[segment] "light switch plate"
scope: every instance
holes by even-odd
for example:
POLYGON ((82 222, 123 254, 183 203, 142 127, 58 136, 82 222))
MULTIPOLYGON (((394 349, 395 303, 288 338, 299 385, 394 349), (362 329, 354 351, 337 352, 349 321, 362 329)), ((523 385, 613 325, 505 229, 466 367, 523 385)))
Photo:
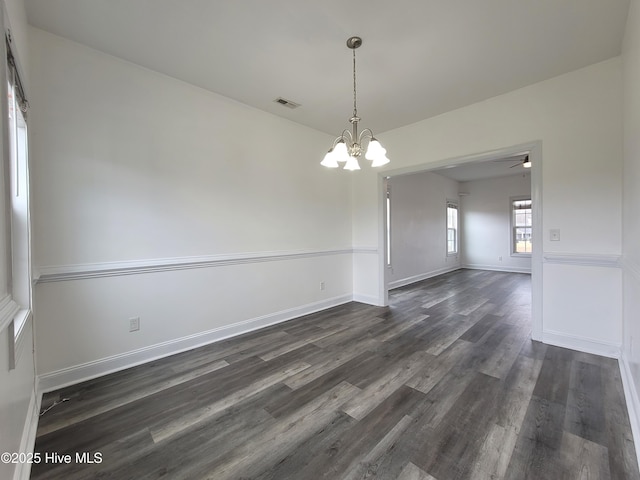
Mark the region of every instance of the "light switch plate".
POLYGON ((553 241, 560 241, 560 230, 558 229, 550 229, 550 240, 553 241))

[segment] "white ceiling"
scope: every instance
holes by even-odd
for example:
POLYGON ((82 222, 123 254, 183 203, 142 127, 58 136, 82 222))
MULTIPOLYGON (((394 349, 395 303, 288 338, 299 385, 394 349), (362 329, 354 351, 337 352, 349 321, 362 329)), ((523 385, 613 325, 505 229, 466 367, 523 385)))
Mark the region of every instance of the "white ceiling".
POLYGON ((348 0, 99 0, 26 0, 28 20, 32 25, 310 127, 335 135, 347 127, 352 111, 352 56, 345 44, 347 37, 357 34, 363 38, 363 46, 357 50, 358 108, 363 127, 369 127, 377 134, 571 71, 619 55, 629 0, 348 0), (279 96, 303 105, 293 111, 272 101, 279 96))

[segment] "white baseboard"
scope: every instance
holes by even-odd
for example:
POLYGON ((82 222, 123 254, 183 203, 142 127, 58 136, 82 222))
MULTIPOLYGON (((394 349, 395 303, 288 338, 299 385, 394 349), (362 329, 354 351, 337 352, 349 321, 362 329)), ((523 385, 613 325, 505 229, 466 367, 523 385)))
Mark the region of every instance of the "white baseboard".
MULTIPOLYGON (((21 440, 19 452, 30 453, 34 451, 42 395, 34 390, 32 392, 21 440)), ((16 463, 13 480, 29 480, 31 468, 31 464, 27 462, 16 463)))
POLYGON ((543 332, 542 339, 543 343, 606 357, 619 359, 621 355, 621 351, 622 345, 592 339, 578 336, 570 335, 564 333, 547 330, 543 332))
POLYGON ((461 268, 477 270, 497 271, 502 272, 518 273, 522 273, 531 274, 531 268, 516 267, 508 266, 491 265, 477 264, 463 264, 461 268))
POLYGON ((620 369, 626 403, 636 452, 636 458, 640 461, 640 403, 634 380, 628 362, 623 355, 619 360, 620 369))
POLYGON ((390 282, 388 286, 390 290, 408 285, 434 277, 440 275, 458 270, 462 268, 459 264, 451 267, 446 267, 425 273, 390 282))
POLYGON ((116 355, 79 365, 44 374, 39 377, 39 392, 43 393, 52 391, 98 377, 199 347, 242 334, 352 301, 352 295, 344 295, 259 317, 173 340, 116 355))
POLYGON ((372 296, 370 295, 354 293, 353 296, 353 301, 370 305, 377 306, 382 306, 379 301, 378 297, 372 296))

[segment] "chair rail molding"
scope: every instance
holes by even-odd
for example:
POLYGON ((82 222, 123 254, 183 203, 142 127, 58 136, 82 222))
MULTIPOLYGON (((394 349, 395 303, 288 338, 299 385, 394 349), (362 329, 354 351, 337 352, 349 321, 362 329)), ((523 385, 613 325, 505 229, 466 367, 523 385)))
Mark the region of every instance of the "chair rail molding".
POLYGON ((131 275, 177 270, 184 270, 276 261, 282 261, 322 256, 345 255, 354 253, 354 249, 350 247, 322 250, 304 250, 242 253, 234 254, 195 256, 152 259, 56 266, 43 266, 38 268, 35 277, 36 284, 64 281, 116 276, 131 275))
POLYGON ((560 264, 580 266, 591 266, 615 268, 621 268, 622 264, 622 256, 614 254, 585 254, 571 253, 545 252, 543 255, 544 263, 549 264, 560 264))
POLYGON ((354 246, 352 250, 353 253, 360 254, 377 254, 379 249, 375 246, 354 246))

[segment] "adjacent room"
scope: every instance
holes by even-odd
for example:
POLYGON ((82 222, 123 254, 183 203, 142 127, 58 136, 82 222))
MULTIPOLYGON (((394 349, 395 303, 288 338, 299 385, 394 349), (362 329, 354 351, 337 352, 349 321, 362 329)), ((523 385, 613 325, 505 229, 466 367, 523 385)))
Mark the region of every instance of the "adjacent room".
POLYGON ((385 261, 388 273, 386 283, 389 288, 395 288, 458 269, 465 268, 525 273, 531 273, 533 218, 530 167, 521 167, 528 158, 528 154, 523 154, 481 162, 471 162, 385 178, 385 238, 388 246, 385 261))
POLYGON ((640 57, 640 6, 637 0, 523 2, 418 0, 337 2, 149 0, 2 0, 3 46, 1 119, 3 164, 0 187, 0 369, 0 478, 272 478, 276 479, 637 478, 640 431, 640 269, 640 57))

